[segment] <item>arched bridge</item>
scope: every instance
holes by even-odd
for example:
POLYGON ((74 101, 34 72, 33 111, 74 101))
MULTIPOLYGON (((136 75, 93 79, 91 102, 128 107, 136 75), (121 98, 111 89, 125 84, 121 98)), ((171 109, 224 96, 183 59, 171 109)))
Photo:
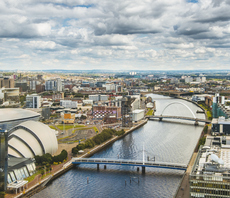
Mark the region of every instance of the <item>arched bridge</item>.
POLYGON ((212 123, 210 122, 212 121, 208 120, 199 118, 198 119, 195 115, 191 109, 192 108, 190 108, 185 104, 181 102, 173 102, 164 107, 163 111, 162 111, 161 115, 149 116, 146 117, 151 120, 155 119, 159 119, 161 121, 164 119, 162 118, 174 119, 187 120, 191 121, 195 121, 195 125, 198 125, 198 122, 212 123), (167 115, 163 115, 164 111, 170 106, 175 104, 180 104, 184 106, 188 109, 192 116, 192 117, 179 116, 167 115))

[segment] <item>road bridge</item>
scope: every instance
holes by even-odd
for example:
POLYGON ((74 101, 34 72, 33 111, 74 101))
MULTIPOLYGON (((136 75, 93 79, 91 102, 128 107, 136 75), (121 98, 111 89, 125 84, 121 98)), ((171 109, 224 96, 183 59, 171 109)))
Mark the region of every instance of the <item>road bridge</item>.
POLYGON ((92 158, 73 158, 72 160, 72 164, 76 165, 83 164, 97 164, 97 168, 99 171, 99 166, 100 164, 109 165, 114 165, 131 166, 135 166, 142 167, 142 173, 145 173, 145 167, 160 168, 169 169, 182 170, 186 171, 187 167, 187 165, 183 164, 173 163, 159 162, 151 161, 133 160, 122 159, 118 159, 92 158))
POLYGON ((148 116, 146 117, 151 120, 158 119, 161 121, 164 119, 162 118, 175 119, 179 119, 184 120, 195 121, 195 125, 198 125, 198 121, 199 122, 211 123, 211 121, 206 119, 197 118, 196 116, 190 107, 184 103, 177 101, 176 102, 172 102, 166 105, 163 110, 161 114, 162 115, 148 116), (179 104, 183 106, 189 111, 192 116, 192 117, 179 116, 175 115, 163 115, 164 111, 172 105, 176 105, 174 104, 179 104))

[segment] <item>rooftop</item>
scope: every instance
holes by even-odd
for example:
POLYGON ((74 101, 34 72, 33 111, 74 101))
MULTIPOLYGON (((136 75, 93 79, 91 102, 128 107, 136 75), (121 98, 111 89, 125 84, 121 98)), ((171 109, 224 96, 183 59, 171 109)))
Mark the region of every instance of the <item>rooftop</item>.
POLYGON ((8 122, 14 120, 18 120, 34 117, 38 117, 41 115, 37 113, 29 110, 17 108, 3 108, 1 109, 0 110, 0 123, 3 122, 8 122))

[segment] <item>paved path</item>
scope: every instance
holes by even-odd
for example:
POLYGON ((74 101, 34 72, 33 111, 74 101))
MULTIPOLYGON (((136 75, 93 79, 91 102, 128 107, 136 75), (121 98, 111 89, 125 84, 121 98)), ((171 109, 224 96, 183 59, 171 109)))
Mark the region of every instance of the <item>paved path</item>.
POLYGON ((190 174, 194 163, 197 155, 197 153, 193 153, 193 154, 188 166, 187 171, 186 171, 180 186, 178 191, 175 197, 176 198, 187 198, 191 197, 189 195, 190 190, 189 181, 189 174, 190 174))

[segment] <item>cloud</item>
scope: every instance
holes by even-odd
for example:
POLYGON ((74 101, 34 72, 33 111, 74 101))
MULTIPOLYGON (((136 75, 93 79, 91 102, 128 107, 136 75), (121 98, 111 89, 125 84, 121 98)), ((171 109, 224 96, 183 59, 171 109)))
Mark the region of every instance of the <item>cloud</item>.
POLYGON ((128 68, 132 68, 139 69, 140 64, 142 69, 146 68, 150 69, 163 68, 171 69, 189 67, 194 68, 197 64, 201 67, 209 68, 208 63, 212 67, 216 64, 223 65, 223 68, 227 67, 229 61, 228 58, 230 46, 230 27, 229 23, 230 17, 230 0, 206 0, 202 1, 192 0, 144 0, 140 1, 134 0, 119 0, 115 1, 105 0, 78 0, 74 1, 70 0, 4 0, 0 2, 0 43, 0 52, 1 63, 7 68, 12 65, 19 68, 25 68, 25 60, 30 60, 27 64, 32 68, 36 68, 43 64, 45 69, 49 68, 64 68, 66 67, 76 69, 91 69, 97 67, 103 68, 112 67, 119 69, 128 68), (16 59, 21 61, 13 61, 16 59))

